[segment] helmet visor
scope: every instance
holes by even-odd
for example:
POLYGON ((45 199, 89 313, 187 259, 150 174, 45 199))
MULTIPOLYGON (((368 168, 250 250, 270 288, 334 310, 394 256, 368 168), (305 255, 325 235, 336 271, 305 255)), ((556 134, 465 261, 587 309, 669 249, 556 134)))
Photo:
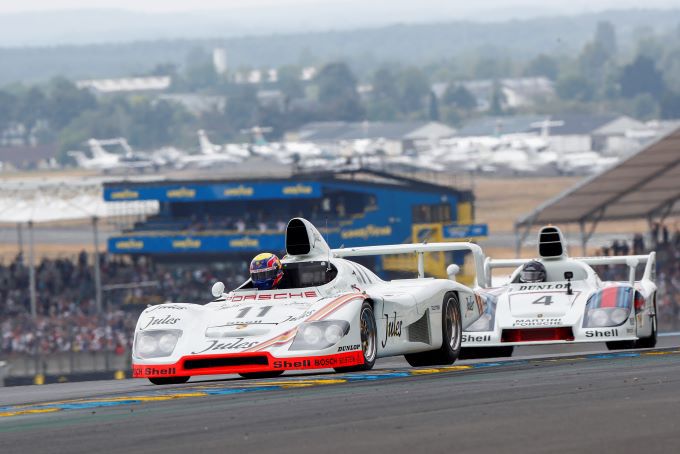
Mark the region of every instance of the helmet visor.
POLYGON ((544 280, 545 274, 543 271, 537 270, 535 271, 533 270, 521 271, 520 277, 523 282, 541 282, 544 280))
POLYGON ((253 282, 260 283, 275 279, 281 270, 274 268, 263 270, 257 270, 251 271, 251 277, 253 282))

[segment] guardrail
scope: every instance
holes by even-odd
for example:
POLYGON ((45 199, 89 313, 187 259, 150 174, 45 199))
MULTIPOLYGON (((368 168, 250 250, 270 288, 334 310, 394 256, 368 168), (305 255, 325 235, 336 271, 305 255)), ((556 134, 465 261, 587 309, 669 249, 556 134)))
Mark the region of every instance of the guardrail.
POLYGON ((48 381, 71 381, 68 377, 80 375, 102 375, 111 378, 125 378, 125 372, 131 369, 131 359, 130 350, 117 354, 111 351, 97 352, 60 352, 48 354, 12 354, 4 357, 0 364, 0 383, 14 382, 18 381, 22 384, 42 384, 48 381))

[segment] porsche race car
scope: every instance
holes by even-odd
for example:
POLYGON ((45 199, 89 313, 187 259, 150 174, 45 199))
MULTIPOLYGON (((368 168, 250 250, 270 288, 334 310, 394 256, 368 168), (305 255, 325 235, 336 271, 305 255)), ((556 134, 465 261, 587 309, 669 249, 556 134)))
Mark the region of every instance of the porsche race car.
POLYGON ((538 239, 539 261, 544 267, 546 276, 541 282, 522 282, 521 271, 527 260, 486 260, 484 274, 487 284, 475 290, 484 303, 484 314, 464 331, 461 359, 511 356, 515 345, 566 344, 585 342, 605 342, 610 350, 637 348, 651 348, 655 346, 657 333, 655 269, 655 254, 626 256, 571 258, 567 255, 566 243, 560 229, 550 226, 541 228, 538 239), (592 267, 626 265, 629 269, 629 280, 624 282, 603 282, 592 267), (491 271, 495 268, 515 268, 507 284, 495 287, 491 286, 491 271), (641 278, 636 281, 636 272, 639 265, 645 265, 641 278))
POLYGON ((284 278, 275 290, 257 290, 249 280, 235 290, 225 293, 223 283, 213 285, 215 300, 206 304, 172 303, 148 307, 141 315, 136 326, 133 348, 133 377, 147 378, 154 384, 185 383, 191 376, 236 373, 246 377, 273 377, 290 370, 334 369, 338 371, 369 370, 379 357, 404 355, 412 366, 450 364, 455 361, 461 348, 462 332, 479 319, 483 311, 482 301, 472 289, 454 280, 423 278, 423 254, 430 251, 471 250, 479 276, 483 274, 483 254, 477 245, 469 243, 408 244, 331 250, 317 229, 305 219, 295 218, 288 223, 285 235, 286 255, 282 261, 284 278), (418 257, 419 279, 384 281, 365 267, 344 257, 413 253, 418 257))

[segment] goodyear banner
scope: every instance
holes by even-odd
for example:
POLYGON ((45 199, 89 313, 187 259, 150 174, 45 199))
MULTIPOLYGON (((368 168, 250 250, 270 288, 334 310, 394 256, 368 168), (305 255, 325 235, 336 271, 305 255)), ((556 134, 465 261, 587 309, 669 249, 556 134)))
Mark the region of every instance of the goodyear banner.
POLYGON ((462 225, 452 224, 443 226, 442 236, 446 239, 464 239, 469 238, 484 237, 488 236, 488 224, 478 224, 462 225))
POLYGON ((316 182, 244 182, 205 184, 177 184, 173 185, 165 184, 149 186, 141 185, 104 187, 104 200, 112 201, 157 200, 162 202, 171 201, 205 201, 228 200, 251 200, 305 198, 317 198, 321 196, 320 184, 316 182))
POLYGON ((270 235, 231 235, 209 236, 125 236, 108 238, 108 252, 122 254, 142 254, 215 253, 245 251, 280 251, 284 249, 284 238, 282 234, 274 234, 270 235))

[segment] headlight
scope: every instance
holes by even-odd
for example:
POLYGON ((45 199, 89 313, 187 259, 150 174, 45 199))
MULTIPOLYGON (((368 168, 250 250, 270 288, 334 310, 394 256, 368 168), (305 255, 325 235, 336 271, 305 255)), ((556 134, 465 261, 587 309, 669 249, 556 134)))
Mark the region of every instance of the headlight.
POLYGON ((608 322, 609 322, 609 318, 606 311, 602 309, 594 309, 588 312, 588 320, 589 324, 595 327, 607 326, 608 322))
POLYGON ((154 331, 138 332, 135 339, 134 348, 135 356, 146 359, 150 358, 170 356, 172 354, 177 343, 182 334, 182 330, 152 330, 154 331))
POLYGON ((320 321, 316 322, 303 323, 299 325, 297 333, 289 350, 319 350, 324 349, 336 344, 349 332, 350 326, 347 321, 320 321))
POLYGON ((612 310, 610 314, 610 319, 614 324, 619 325, 625 322, 628 318, 629 314, 629 310, 621 307, 617 307, 612 310))
POLYGON ((325 330, 324 335, 325 340, 332 345, 337 343, 344 335, 344 331, 343 333, 342 327, 336 324, 333 324, 328 326, 325 330))
POLYGON ((492 322, 493 324, 493 317, 487 313, 483 313, 479 319, 467 327, 465 331, 469 332, 473 332, 492 331, 493 329, 492 322))
POLYGON ((618 326, 624 323, 628 319, 630 312, 629 308, 617 307, 608 307, 604 308, 600 307, 601 308, 586 309, 586 316, 584 320, 584 327, 589 328, 607 327, 618 326))

